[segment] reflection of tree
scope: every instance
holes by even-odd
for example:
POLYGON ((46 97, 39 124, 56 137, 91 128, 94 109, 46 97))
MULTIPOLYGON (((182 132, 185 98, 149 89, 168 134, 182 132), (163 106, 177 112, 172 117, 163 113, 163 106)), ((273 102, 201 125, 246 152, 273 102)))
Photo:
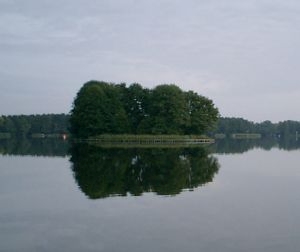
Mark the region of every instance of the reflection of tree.
POLYGON ((277 147, 281 149, 288 150, 299 149, 300 147, 300 139, 297 140, 295 137, 284 137, 277 139, 278 138, 268 137, 264 137, 260 139, 227 139, 217 140, 215 144, 212 147, 212 152, 217 153, 243 153, 252 149, 257 148, 261 148, 265 150, 269 150, 273 148, 273 147, 277 147))
POLYGON ((295 150, 300 148, 300 137, 299 139, 294 136, 290 136, 288 137, 283 137, 278 140, 278 144, 280 149, 289 150, 295 150))
POLYGON ((266 150, 269 150, 277 144, 276 139, 272 138, 264 138, 260 139, 224 139, 216 141, 215 145, 213 147, 213 152, 218 153, 243 153, 252 149, 257 148, 262 148, 266 150))
MULTIPOLYGON (((8 139, 0 139, 0 154, 9 155, 22 155, 45 156, 64 156, 68 155, 69 144, 68 141, 63 141, 62 139, 50 138, 45 138, 41 139, 37 138, 15 138, 13 137, 8 139)), ((252 149, 257 148, 261 148, 265 150, 269 150, 275 147, 285 150, 291 150, 300 149, 300 136, 298 140, 294 135, 290 137, 270 138, 265 137, 261 139, 229 139, 217 140, 215 144, 209 146, 210 151, 213 153, 243 153, 252 149)), ((142 158, 148 158, 149 154, 149 150, 142 158)), ((158 151, 153 150, 155 153, 155 155, 160 155, 158 151)), ((139 150, 139 156, 144 151, 139 150)), ((189 152, 192 152, 196 150, 190 149, 189 152)))
POLYGON ((213 156, 209 156, 207 152, 204 148, 172 148, 168 149, 162 148, 151 148, 135 149, 115 148, 107 149, 89 145, 80 144, 72 147, 72 155, 71 160, 73 164, 72 168, 74 172, 74 176, 80 188, 88 197, 93 199, 105 197, 112 195, 125 195, 129 193, 133 195, 140 195, 144 192, 154 191, 158 194, 165 195, 172 195, 180 193, 184 189, 191 189, 200 186, 213 180, 214 175, 218 172, 219 166, 217 160, 213 156))
POLYGON ((68 152, 69 145, 67 141, 63 141, 62 139, 50 138, 39 139, 17 138, 12 138, 8 139, 4 139, 0 140, 0 154, 13 155, 22 155, 45 156, 67 156, 68 152))

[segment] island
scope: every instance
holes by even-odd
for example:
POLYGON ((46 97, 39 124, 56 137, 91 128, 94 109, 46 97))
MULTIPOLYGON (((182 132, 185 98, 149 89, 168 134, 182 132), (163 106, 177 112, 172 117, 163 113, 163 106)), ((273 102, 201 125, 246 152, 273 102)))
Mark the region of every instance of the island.
POLYGON ((219 117, 219 112, 212 100, 209 99, 192 91, 184 91, 174 84, 165 84, 159 85, 151 89, 142 87, 139 83, 134 83, 128 86, 124 83, 118 84, 99 81, 89 81, 82 86, 74 100, 72 109, 70 115, 70 132, 73 137, 77 139, 107 139, 107 136, 114 136, 118 135, 118 140, 122 134, 125 139, 151 139, 151 136, 158 136, 163 141, 166 139, 170 140, 170 135, 173 141, 178 140, 199 141, 201 139, 208 139, 204 136, 207 131, 215 126, 219 117))

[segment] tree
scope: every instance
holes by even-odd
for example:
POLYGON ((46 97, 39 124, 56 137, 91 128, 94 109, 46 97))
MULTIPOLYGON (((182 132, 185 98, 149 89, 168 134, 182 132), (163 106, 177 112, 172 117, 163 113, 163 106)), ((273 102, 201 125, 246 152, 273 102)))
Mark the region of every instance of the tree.
POLYGON ((151 94, 151 106, 149 109, 151 119, 153 123, 151 133, 158 134, 182 134, 185 132, 183 130, 188 120, 188 115, 186 107, 184 92, 176 85, 170 85, 164 84, 156 87, 151 94))
POLYGON ((18 136, 23 137, 25 137, 29 131, 30 129, 30 124, 27 119, 29 119, 26 116, 22 115, 20 116, 14 116, 13 115, 12 120, 14 123, 18 136))
POLYGON ((256 131, 254 123, 250 121, 246 120, 242 118, 227 118, 229 117, 221 118, 223 117, 219 118, 216 129, 216 133, 222 133, 230 135, 230 134, 237 133, 260 133, 256 131))
POLYGON ((149 101, 149 91, 148 89, 144 89, 141 85, 137 83, 132 83, 128 88, 123 91, 125 94, 122 99, 124 106, 125 110, 127 114, 130 126, 130 132, 135 133, 137 133, 138 127, 143 119, 147 117, 148 113, 149 101))
POLYGON ((71 124, 70 130, 73 135, 80 138, 85 138, 87 137, 105 133, 124 133, 128 131, 128 123, 127 116, 120 100, 120 93, 113 85, 104 82, 90 81, 85 84, 79 91, 73 105, 73 108, 71 112, 70 124, 71 124))
POLYGON ((255 129, 255 131, 260 133, 263 137, 271 136, 275 135, 276 131, 276 125, 272 124, 272 122, 267 120, 268 121, 261 122, 263 123, 257 123, 255 126, 256 131, 255 129))
POLYGON ((196 93, 192 91, 190 91, 185 93, 189 116, 190 118, 189 124, 188 124, 186 129, 186 133, 193 134, 202 134, 213 127, 216 123, 219 117, 219 113, 217 107, 216 109, 211 99, 201 96, 196 93))

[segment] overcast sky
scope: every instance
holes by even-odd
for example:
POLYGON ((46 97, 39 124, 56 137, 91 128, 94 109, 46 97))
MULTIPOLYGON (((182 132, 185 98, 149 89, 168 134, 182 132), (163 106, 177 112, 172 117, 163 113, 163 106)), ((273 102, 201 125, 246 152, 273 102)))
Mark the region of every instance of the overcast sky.
POLYGON ((294 0, 127 0, 0 0, 0 114, 69 113, 73 99, 82 84, 92 79, 113 82, 140 83, 147 88, 164 83, 175 83, 184 90, 193 90, 213 100, 223 116, 241 117, 254 121, 270 120, 274 122, 290 119, 300 121, 300 1, 294 0))

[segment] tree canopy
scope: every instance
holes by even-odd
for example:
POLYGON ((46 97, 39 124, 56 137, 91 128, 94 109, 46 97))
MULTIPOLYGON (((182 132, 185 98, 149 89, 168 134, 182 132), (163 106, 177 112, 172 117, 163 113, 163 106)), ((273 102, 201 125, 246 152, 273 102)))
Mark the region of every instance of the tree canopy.
POLYGON ((276 138, 295 136, 296 134, 300 136, 300 121, 293 121, 289 120, 276 123, 272 123, 271 121, 265 121, 257 123, 241 118, 220 117, 216 126, 212 133, 217 134, 221 133, 223 134, 230 135, 236 133, 258 133, 262 135, 262 137, 278 137, 276 138))
POLYGON ((71 132, 75 138, 85 138, 102 134, 121 134, 125 133, 130 134, 203 134, 215 125, 219 116, 218 110, 210 99, 191 91, 186 92, 182 90, 177 86, 173 84, 165 84, 157 86, 152 89, 143 88, 140 84, 135 83, 128 86, 124 83, 118 84, 95 81, 89 81, 82 86, 74 100, 70 118, 71 132))
POLYGON ((14 137, 29 137, 34 134, 40 133, 47 134, 65 134, 68 132, 69 122, 69 115, 63 114, 44 114, 40 115, 18 115, 0 116, 0 139, 2 134, 6 134, 10 135, 14 137))

